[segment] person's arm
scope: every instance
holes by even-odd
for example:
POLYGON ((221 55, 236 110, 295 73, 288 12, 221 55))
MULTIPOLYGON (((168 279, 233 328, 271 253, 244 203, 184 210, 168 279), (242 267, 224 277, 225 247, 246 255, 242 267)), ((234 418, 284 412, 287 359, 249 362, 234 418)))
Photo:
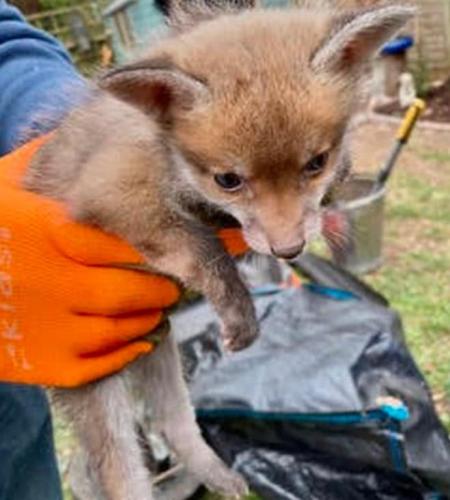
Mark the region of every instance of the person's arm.
POLYGON ((39 132, 45 132, 50 128, 75 104, 79 101, 87 90, 86 83, 74 67, 66 50, 57 40, 48 34, 31 26, 16 8, 0 0, 0 155, 5 154, 13 149, 23 138, 24 132, 28 129, 40 127, 39 132))

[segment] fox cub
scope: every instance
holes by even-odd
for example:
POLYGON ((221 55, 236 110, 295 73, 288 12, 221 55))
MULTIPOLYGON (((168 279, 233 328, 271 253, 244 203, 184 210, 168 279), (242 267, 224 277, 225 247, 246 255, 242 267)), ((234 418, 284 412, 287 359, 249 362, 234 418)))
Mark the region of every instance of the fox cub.
MULTIPOLYGON (((345 175, 349 167, 347 147, 348 124, 356 105, 366 64, 384 42, 391 38, 414 13, 410 7, 394 5, 348 10, 316 5, 280 10, 221 6, 217 3, 177 1, 171 5, 171 34, 155 43, 145 58, 110 72, 93 84, 90 98, 73 110, 35 157, 25 182, 26 188, 65 203, 74 219, 123 237, 143 255, 151 270, 176 278, 187 287, 202 293, 213 305, 221 321, 224 346, 233 352, 245 348, 259 336, 253 303, 230 257, 226 254, 213 229, 203 221, 223 212, 237 220, 250 249, 288 259, 296 257, 310 238, 321 229, 320 202, 332 185, 345 175)), ((55 391, 83 446, 97 497, 109 500, 151 500, 151 479, 142 457, 134 424, 133 405, 122 373, 76 389, 55 391)), ((183 379, 177 347, 169 334, 153 354, 138 360, 126 372, 139 378, 153 407, 153 425, 163 434, 183 465, 210 489, 238 499, 248 490, 241 475, 228 469, 201 438, 183 379)))

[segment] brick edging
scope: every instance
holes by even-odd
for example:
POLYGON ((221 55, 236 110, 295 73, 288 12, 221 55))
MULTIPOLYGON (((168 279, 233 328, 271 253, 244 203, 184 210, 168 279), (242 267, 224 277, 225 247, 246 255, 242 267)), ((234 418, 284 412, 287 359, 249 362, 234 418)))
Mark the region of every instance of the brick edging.
MULTIPOLYGON (((402 118, 398 117, 393 117, 385 115, 380 113, 374 112, 370 112, 366 113, 362 113, 356 116, 355 121, 355 125, 365 123, 367 122, 384 123, 396 125, 400 125, 402 118)), ((433 130, 443 132, 450 132, 450 123, 435 122, 427 120, 419 120, 416 125, 417 128, 427 130, 433 130)))

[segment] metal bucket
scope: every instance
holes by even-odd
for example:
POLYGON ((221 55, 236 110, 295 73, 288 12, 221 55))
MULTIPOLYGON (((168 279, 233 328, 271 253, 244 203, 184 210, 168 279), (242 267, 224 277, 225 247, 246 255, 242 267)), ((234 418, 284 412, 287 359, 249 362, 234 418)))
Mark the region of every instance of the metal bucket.
POLYGON ((344 243, 338 247, 332 248, 333 261, 341 267, 356 274, 364 274, 375 270, 382 265, 382 250, 385 189, 383 188, 374 193, 370 193, 375 181, 371 175, 357 175, 352 178, 341 187, 334 197, 334 206, 346 217, 348 225, 348 234, 344 243))

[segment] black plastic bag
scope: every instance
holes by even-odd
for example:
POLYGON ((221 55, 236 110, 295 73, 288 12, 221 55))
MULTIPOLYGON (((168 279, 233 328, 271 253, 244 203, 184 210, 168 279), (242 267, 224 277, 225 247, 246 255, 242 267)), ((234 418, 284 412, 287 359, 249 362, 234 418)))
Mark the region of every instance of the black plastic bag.
MULTIPOLYGON (((222 353, 216 320, 208 305, 202 303, 177 314, 174 320, 174 332, 183 340, 182 345, 190 378, 191 393, 205 437, 224 460, 245 475, 253 490, 265 499, 301 499, 316 500, 445 498, 450 492, 450 442, 434 411, 428 388, 404 343, 400 318, 377 295, 353 277, 333 267, 333 273, 325 272, 327 286, 316 283, 296 289, 265 288, 255 299, 262 330, 261 338, 245 351, 231 355, 222 353), (332 273, 341 286, 345 282, 347 290, 330 288, 332 273)), ((327 270, 328 263, 312 258, 306 264, 310 276, 327 270)))

